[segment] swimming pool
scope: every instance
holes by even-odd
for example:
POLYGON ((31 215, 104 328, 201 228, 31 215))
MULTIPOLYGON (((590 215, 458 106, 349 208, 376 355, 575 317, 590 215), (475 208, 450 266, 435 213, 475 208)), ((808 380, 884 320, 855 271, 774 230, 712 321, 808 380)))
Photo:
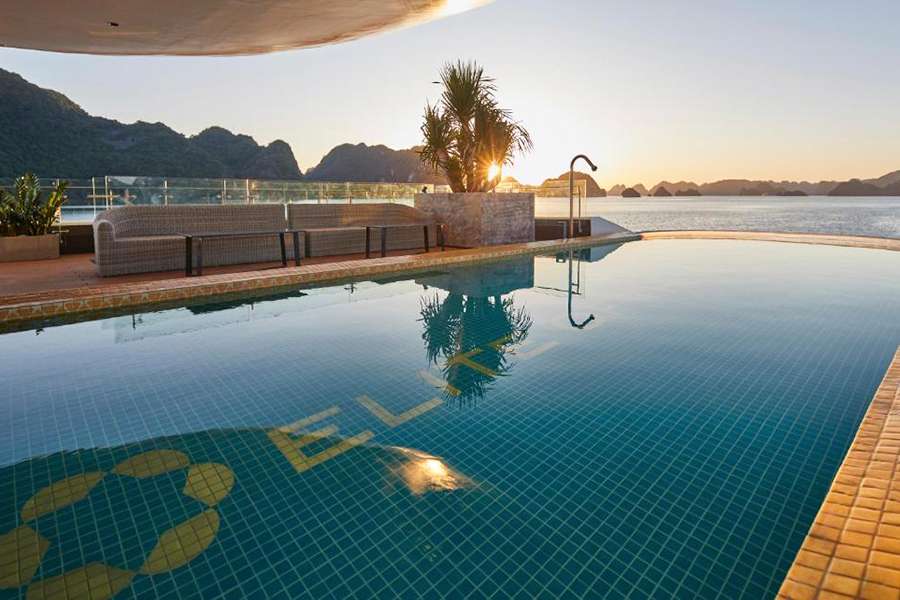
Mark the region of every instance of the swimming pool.
POLYGON ((0 535, 17 532, 18 566, 0 565, 0 598, 66 592, 121 597, 511 597, 758 598, 774 596, 823 498, 900 338, 900 254, 885 251, 734 241, 651 241, 447 269, 400 278, 291 290, 272 297, 211 303, 0 335, 0 412, 5 433, 0 440, 0 535))

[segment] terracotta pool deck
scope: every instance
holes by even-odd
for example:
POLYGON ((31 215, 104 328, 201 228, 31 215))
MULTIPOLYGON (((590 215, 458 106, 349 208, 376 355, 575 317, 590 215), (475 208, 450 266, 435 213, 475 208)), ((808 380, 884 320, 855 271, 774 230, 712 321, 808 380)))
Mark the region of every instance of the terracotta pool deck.
MULTIPOLYGON (((145 283, 185 279, 183 270, 176 271, 147 273, 109 277, 102 277, 97 274, 92 254, 71 254, 62 256, 57 260, 26 261, 5 263, 0 263, 0 303, 8 296, 16 296, 73 289, 92 288, 113 288, 118 285, 130 283, 145 283)), ((273 271, 284 268, 279 260, 274 262, 235 265, 224 267, 204 267, 204 276, 215 275, 273 271)), ((303 260, 303 265, 319 265, 365 259, 364 254, 335 257, 316 257, 303 260)), ((388 256, 402 256, 413 254, 404 252, 388 252, 388 256)), ((197 281, 202 280, 203 276, 192 278, 197 281)))
POLYGON ((525 254, 534 254, 587 246, 618 243, 641 239, 637 234, 612 234, 603 236, 506 245, 472 249, 458 249, 412 254, 396 254, 382 258, 362 259, 352 256, 321 260, 312 259, 299 266, 280 267, 280 262, 206 270, 203 276, 185 277, 183 273, 167 273, 101 278, 93 274, 89 255, 76 255, 58 260, 0 264, 0 332, 29 327, 40 320, 64 317, 72 320, 94 313, 172 304, 228 294, 257 293, 299 285, 323 283, 361 277, 370 277, 425 270, 448 265, 469 263, 525 254), (7 285, 15 293, 7 293, 7 285), (16 278, 16 283, 6 284, 16 278))
MULTIPOLYGON (((131 312, 232 294, 265 294, 278 288, 416 271, 514 256, 641 240, 670 239, 720 239, 799 243, 900 251, 900 239, 827 235, 712 231, 658 231, 635 234, 618 234, 441 252, 391 255, 367 260, 357 256, 306 260, 302 266, 281 267, 280 263, 207 269, 205 276, 188 278, 181 273, 161 273, 108 278, 97 277, 89 255, 72 255, 53 261, 0 264, 0 332, 29 328, 43 320, 79 320, 111 312, 131 312)), ((898 349, 816 518, 777 597, 790 600, 863 598, 900 600, 900 430, 900 353, 898 349)))
POLYGON ((900 352, 899 348, 875 395, 814 522, 780 590, 778 598, 796 600, 819 598, 843 599, 856 598, 897 600, 900 596, 900 471, 900 352))

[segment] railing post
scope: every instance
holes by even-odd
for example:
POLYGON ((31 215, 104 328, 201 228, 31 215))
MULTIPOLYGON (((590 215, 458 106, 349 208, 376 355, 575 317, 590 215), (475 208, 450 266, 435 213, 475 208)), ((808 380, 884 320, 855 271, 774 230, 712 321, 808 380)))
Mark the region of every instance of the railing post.
MULTIPOLYGON (((57 221, 57 230, 58 234, 61 230, 62 212, 62 207, 61 205, 57 207, 55 216, 57 221)), ((58 187, 59 183, 59 179, 54 179, 54 187, 58 187)))
POLYGON ((251 204, 250 188, 249 183, 249 179, 245 178, 245 196, 246 202, 247 204, 251 204))
POLYGON ((163 185, 164 193, 164 205, 168 205, 169 198, 168 195, 168 186, 167 179, 164 179, 163 185))
POLYGON ((91 181, 92 195, 91 193, 93 208, 93 212, 95 218, 97 213, 96 204, 96 188, 95 177, 91 176, 91 181))
POLYGON ((227 180, 223 178, 223 189, 221 205, 226 203, 227 191, 227 180))
POLYGON ((352 198, 351 194, 350 183, 349 182, 345 182, 346 193, 348 204, 352 204, 352 198))
POLYGON ((106 205, 107 210, 111 208, 111 201, 112 203, 111 195, 109 187, 109 175, 104 176, 105 196, 106 201, 106 205))

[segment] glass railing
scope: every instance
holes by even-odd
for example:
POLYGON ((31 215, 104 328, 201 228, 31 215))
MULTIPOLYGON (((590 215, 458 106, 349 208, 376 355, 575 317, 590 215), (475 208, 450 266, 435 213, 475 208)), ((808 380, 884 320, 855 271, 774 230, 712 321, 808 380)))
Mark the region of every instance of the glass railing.
MULTIPOLYGON (((388 202, 412 205, 415 194, 425 189, 431 193, 449 188, 428 184, 286 181, 241 179, 171 178, 137 176, 106 176, 87 179, 68 179, 67 200, 62 209, 62 223, 91 222, 97 214, 110 208, 122 206, 193 204, 313 203, 351 203, 388 202)), ((0 177, 0 187, 11 189, 14 179, 0 177)), ((42 177, 42 183, 46 188, 56 182, 57 178, 42 177)))
MULTIPOLYGON (((503 182, 497 188, 498 192, 514 193, 519 192, 534 193, 537 199, 535 207, 535 213, 537 217, 546 218, 561 218, 567 216, 569 212, 569 196, 570 190, 567 180, 550 180, 539 186, 528 185, 517 182, 503 182)), ((585 214, 584 207, 587 196, 587 184, 585 180, 575 180, 573 188, 573 200, 572 211, 575 218, 580 218, 585 214)))
MULTIPOLYGON (((212 204, 299 203, 327 204, 338 203, 365 203, 386 202, 412 205, 415 194, 425 190, 430 193, 451 191, 448 186, 418 183, 317 182, 313 181, 193 178, 171 178, 140 176, 105 176, 86 179, 68 179, 67 200, 62 209, 61 221, 65 223, 92 222, 97 214, 113 207, 136 205, 212 204)), ((538 186, 504 182, 497 188, 496 192, 530 192, 539 197, 554 198, 568 197, 568 186, 553 184, 538 186)), ((585 196, 584 182, 576 182, 576 201, 585 196)), ((14 179, 0 177, 0 188, 11 189, 14 179)), ((44 187, 52 186, 59 178, 42 177, 44 187)))

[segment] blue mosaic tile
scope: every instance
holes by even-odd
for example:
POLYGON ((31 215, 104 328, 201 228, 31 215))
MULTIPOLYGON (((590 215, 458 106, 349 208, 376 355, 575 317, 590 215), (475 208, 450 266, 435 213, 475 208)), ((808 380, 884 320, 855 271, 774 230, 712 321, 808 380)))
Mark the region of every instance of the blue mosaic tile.
MULTIPOLYGON (((0 535, 26 525, 50 543, 33 572, 11 578, 9 554, 0 555, 0 598, 22 597, 89 563, 101 563, 130 574, 116 598, 459 598, 761 598, 775 594, 823 498, 900 338, 900 254, 870 250, 727 241, 656 241, 462 267, 413 277, 298 290, 297 294, 136 314, 0 336, 0 535), (85 497, 26 519, 21 510, 43 488, 97 470, 104 475, 85 497), (142 573, 168 531, 208 511, 218 515, 217 531, 192 533, 187 560, 165 544, 166 569, 142 573), (225 466, 235 482, 212 506, 185 493, 191 469, 212 463, 225 466), (179 451, 189 463, 145 479, 113 472, 127 458, 179 451)), ((69 581, 69 599, 88 593, 69 581)))

